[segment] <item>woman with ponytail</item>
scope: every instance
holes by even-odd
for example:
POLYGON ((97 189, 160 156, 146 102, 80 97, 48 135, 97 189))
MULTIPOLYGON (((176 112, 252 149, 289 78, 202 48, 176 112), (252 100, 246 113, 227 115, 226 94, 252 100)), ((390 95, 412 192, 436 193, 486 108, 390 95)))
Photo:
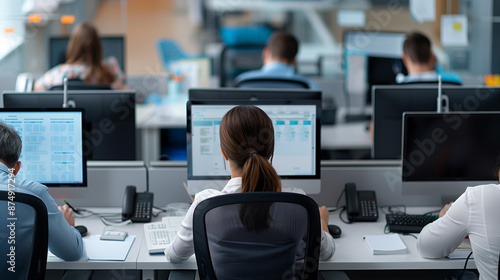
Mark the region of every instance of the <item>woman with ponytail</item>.
MULTIPOLYGON (((187 259, 194 253, 193 238, 193 211, 200 202, 210 197, 232 193, 255 192, 291 192, 305 194, 301 189, 282 188, 280 178, 271 163, 274 151, 274 131, 272 122, 265 112, 255 106, 238 106, 227 112, 220 123, 220 135, 221 151, 224 158, 229 164, 231 178, 222 191, 211 189, 204 190, 197 194, 182 223, 182 228, 178 231, 177 236, 165 251, 166 258, 173 263, 178 263, 187 259)), ((250 204, 240 209, 240 218, 247 230, 258 231, 267 227, 267 218, 256 220, 250 217, 249 213, 263 212, 262 218, 268 216, 269 207, 255 207, 250 204)), ((327 259, 333 255, 335 248, 333 240, 327 229, 329 213, 323 205, 320 209, 322 230, 320 256, 321 261, 327 259)))

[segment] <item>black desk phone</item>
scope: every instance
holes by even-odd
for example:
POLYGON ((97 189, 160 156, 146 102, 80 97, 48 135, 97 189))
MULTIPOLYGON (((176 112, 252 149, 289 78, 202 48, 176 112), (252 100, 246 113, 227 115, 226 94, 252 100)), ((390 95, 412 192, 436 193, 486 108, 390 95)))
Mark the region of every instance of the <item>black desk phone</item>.
POLYGON ((153 193, 143 192, 145 193, 136 193, 136 186, 127 186, 124 194, 122 208, 122 220, 127 220, 129 219, 133 222, 150 222, 152 218, 153 198, 153 193))
POLYGON ((356 185, 352 183, 345 184, 346 205, 347 217, 350 222, 359 221, 373 222, 378 220, 378 208, 375 191, 356 191, 356 185))

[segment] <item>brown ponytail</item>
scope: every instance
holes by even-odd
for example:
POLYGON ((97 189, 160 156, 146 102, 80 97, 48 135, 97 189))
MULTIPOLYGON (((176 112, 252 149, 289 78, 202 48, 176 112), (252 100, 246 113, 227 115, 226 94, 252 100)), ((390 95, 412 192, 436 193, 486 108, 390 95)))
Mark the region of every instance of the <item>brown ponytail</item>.
MULTIPOLYGON (((239 106, 228 111, 221 121, 220 128, 220 140, 222 149, 228 158, 242 170, 242 179, 241 192, 281 192, 281 183, 280 178, 270 162, 272 159, 274 151, 274 131, 272 122, 265 112, 259 108, 252 106, 239 106)), ((262 204, 256 204, 248 203, 241 206, 240 211, 240 219, 247 230, 256 232, 268 228, 270 220, 269 211, 272 204, 268 203, 262 204)))
POLYGON ((220 128, 220 140, 222 149, 230 160, 240 168, 242 169, 242 181, 241 192, 249 192, 264 191, 277 192, 281 191, 281 182, 279 176, 270 163, 274 152, 274 130, 272 122, 265 112, 259 108, 252 106, 239 106, 228 111, 221 121, 220 128))

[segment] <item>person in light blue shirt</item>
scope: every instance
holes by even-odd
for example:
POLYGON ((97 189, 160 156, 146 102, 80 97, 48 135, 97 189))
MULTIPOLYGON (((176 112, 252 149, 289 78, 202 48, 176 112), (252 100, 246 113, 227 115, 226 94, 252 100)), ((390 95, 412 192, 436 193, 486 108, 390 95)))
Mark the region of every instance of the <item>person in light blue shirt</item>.
POLYGON ((258 70, 249 71, 241 74, 235 78, 235 84, 246 79, 259 78, 286 78, 299 81, 302 81, 308 84, 309 88, 314 89, 319 89, 319 87, 308 78, 295 73, 293 67, 295 63, 295 58, 298 51, 299 44, 297 39, 292 34, 285 32, 274 32, 271 36, 266 46, 263 51, 262 58, 263 56, 263 67, 258 70))
MULTIPOLYGON (((0 190, 8 190, 9 184, 14 186, 14 193, 25 193, 33 195, 41 199, 45 204, 48 214, 48 246, 50 251, 59 258, 69 261, 80 259, 83 253, 83 242, 80 233, 74 228, 75 218, 71 208, 68 205, 58 206, 49 193, 47 187, 39 183, 15 178, 15 182, 8 181, 9 176, 17 175, 21 167, 20 157, 22 145, 21 140, 14 128, 0 121, 0 190)), ((17 221, 15 234, 16 238, 16 271, 26 271, 29 266, 29 262, 25 261, 26 257, 30 255, 31 241, 33 232, 32 228, 33 222, 33 210, 26 205, 18 204, 15 210, 17 221)), ((6 201, 0 201, 0 268, 3 275, 7 268, 7 248, 12 245, 7 244, 7 240, 10 233, 8 229, 4 224, 7 220, 8 209, 6 201)))
POLYGON ((451 73, 446 73, 441 67, 437 65, 437 60, 431 49, 431 43, 428 37, 418 32, 413 32, 408 34, 403 44, 403 54, 402 59, 408 71, 408 75, 406 76, 400 73, 396 77, 396 82, 401 84, 410 83, 436 83, 438 80, 438 75, 442 75, 442 81, 446 83, 447 82, 461 84, 461 80, 458 75, 451 73))

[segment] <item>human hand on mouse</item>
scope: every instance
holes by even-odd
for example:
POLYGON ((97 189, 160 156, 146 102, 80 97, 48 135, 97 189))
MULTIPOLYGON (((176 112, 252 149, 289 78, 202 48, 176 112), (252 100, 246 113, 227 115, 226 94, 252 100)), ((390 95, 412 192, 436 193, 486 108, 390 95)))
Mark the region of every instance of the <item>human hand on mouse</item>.
POLYGON ((329 216, 329 212, 326 207, 327 206, 322 206, 318 208, 320 209, 319 210, 321 223, 322 230, 326 232, 329 232, 328 227, 329 216))
POLYGON ((67 221, 70 226, 74 226, 75 224, 75 217, 72 209, 66 204, 65 204, 61 206, 58 206, 59 210, 61 210, 63 214, 65 220, 67 221))

